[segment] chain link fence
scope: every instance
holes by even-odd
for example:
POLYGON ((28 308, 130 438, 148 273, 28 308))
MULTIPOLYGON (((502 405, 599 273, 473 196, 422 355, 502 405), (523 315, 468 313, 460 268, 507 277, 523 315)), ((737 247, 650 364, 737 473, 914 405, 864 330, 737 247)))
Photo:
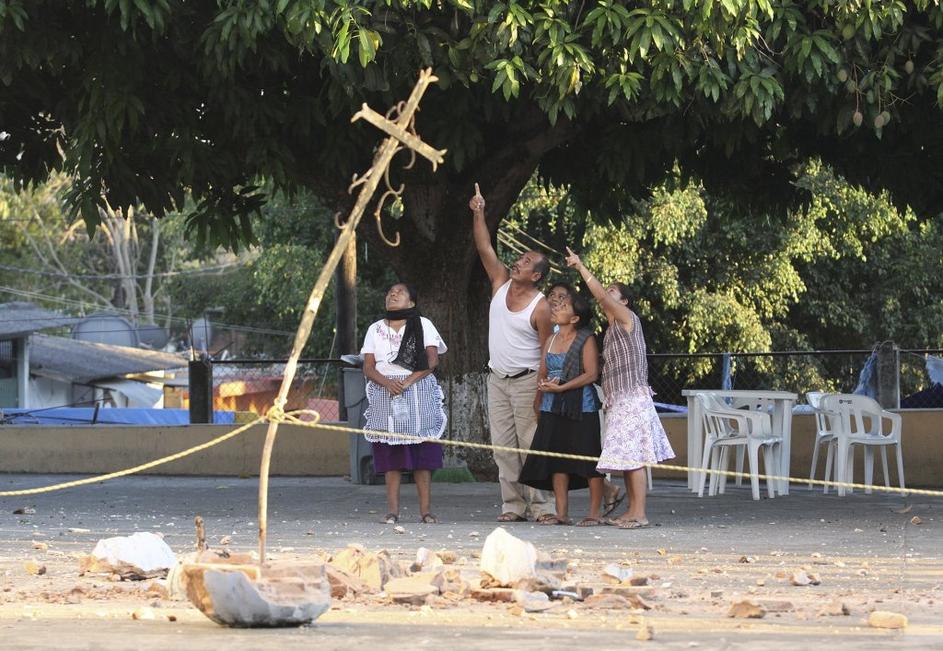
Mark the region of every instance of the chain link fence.
MULTIPOLYGON (((794 392, 801 396, 810 391, 852 393, 858 386, 862 371, 874 352, 870 350, 834 350, 830 351, 795 351, 758 353, 648 354, 650 384, 655 392, 655 401, 663 405, 663 411, 671 411, 670 405, 686 406, 686 401, 681 392, 685 389, 721 389, 778 390, 794 392), (730 378, 725 387, 725 378, 730 378)), ((939 355, 943 350, 899 350, 898 355, 899 394, 902 408, 943 408, 943 386, 933 382, 928 371, 927 355, 939 355)))
MULTIPOLYGON (((278 393, 287 360, 226 360, 213 362, 213 405, 215 410, 229 410, 262 414, 272 405, 278 393)), ((319 411, 323 420, 337 421, 340 417, 339 392, 339 370, 344 364, 341 360, 329 359, 306 359, 300 361, 288 395, 286 410, 297 409, 314 409, 319 411)))
MULTIPOLYGON (((794 392, 801 396, 810 391, 852 393, 857 387, 863 370, 874 351, 863 350, 796 351, 757 353, 648 354, 649 380, 662 411, 673 411, 672 406, 685 407, 687 402, 681 391, 685 389, 719 389, 780 390, 794 392), (724 377, 730 380, 725 388, 724 377)), ((278 392, 286 360, 266 360, 226 360, 213 363, 213 401, 215 409, 247 412, 261 414, 271 405, 278 392)), ((301 361, 289 394, 287 409, 317 409, 325 420, 338 420, 341 416, 339 391, 341 359, 307 359, 301 361)), ((943 408, 943 385, 934 382, 929 371, 928 356, 943 356, 943 349, 925 350, 908 349, 897 352, 900 402, 901 408, 943 408)))

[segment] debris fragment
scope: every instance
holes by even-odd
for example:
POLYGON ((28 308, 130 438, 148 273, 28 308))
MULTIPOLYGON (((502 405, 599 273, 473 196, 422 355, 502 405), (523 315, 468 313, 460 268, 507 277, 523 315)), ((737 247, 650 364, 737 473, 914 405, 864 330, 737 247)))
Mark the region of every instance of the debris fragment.
POLYGON ((48 551, 48 543, 40 541, 32 541, 32 548, 35 550, 44 551, 48 551))
POLYGON ((611 583, 628 583, 633 577, 633 569, 622 567, 614 563, 610 563, 604 567, 602 574, 605 579, 611 583))
POLYGON ((91 554, 80 561, 80 573, 101 573, 118 574, 122 579, 139 580, 150 578, 165 577, 170 569, 177 562, 174 553, 161 537, 149 532, 139 532, 130 536, 109 538, 99 540, 91 554))
POLYGON ((221 546, 227 546, 231 544, 232 540, 232 536, 230 535, 226 535, 221 538, 220 537, 219 544, 221 546))
POLYGON ((153 610, 149 607, 143 607, 134 610, 131 614, 132 620, 155 620, 156 616, 153 610))
POLYGON ((840 600, 833 600, 821 608, 818 613, 819 616, 846 616, 850 615, 850 611, 846 604, 840 600))
POLYGON ((894 629, 902 629, 908 627, 908 620, 906 616, 899 613, 888 611, 872 611, 868 617, 868 625, 875 628, 894 629))
POLYGON ((45 565, 39 563, 34 560, 29 560, 24 563, 24 568, 28 574, 36 576, 46 574, 47 569, 45 565))
POLYGON ((654 639, 654 629, 651 625, 643 623, 640 627, 635 637, 636 640, 641 641, 649 641, 654 639))
POLYGON ((767 612, 763 607, 748 600, 744 600, 732 604, 727 616, 733 618, 763 618, 767 612))
POLYGON ((911 524, 918 525, 924 524, 923 523, 922 519, 918 516, 913 516, 911 520, 910 519, 911 524))
POLYGON ((796 570, 790 577, 790 583, 795 586, 820 585, 820 580, 818 576, 814 574, 809 574, 802 570, 796 570))
POLYGON ((533 544, 516 538, 501 527, 497 527, 486 539, 483 547, 479 566, 482 573, 486 574, 502 586, 510 586, 523 579, 534 577, 536 573, 537 551, 533 544))
POLYGON ((12 514, 21 515, 32 515, 36 513, 35 508, 29 507, 21 507, 14 510, 12 514))
POLYGON ((421 573, 410 576, 391 579, 385 586, 385 591, 394 603, 400 603, 414 605, 421 605, 425 604, 429 596, 439 594, 444 584, 443 570, 421 573))
POLYGON ((361 545, 352 544, 332 557, 329 562, 333 566, 360 579, 375 592, 381 591, 389 579, 401 574, 399 566, 394 563, 386 551, 374 553, 367 552, 361 545))
POLYGON ((530 592, 518 590, 515 595, 515 599, 518 605, 522 607, 525 612, 541 612, 550 609, 556 605, 550 599, 547 594, 540 592, 530 592))

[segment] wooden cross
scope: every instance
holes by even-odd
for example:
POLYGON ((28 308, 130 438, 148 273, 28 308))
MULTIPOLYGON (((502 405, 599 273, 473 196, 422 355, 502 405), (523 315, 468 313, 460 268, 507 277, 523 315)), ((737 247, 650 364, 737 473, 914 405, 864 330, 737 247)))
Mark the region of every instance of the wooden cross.
POLYGON ((430 84, 438 80, 429 68, 420 72, 419 78, 409 98, 392 109, 397 115, 395 120, 391 120, 370 109, 365 103, 350 122, 364 119, 388 134, 376 151, 371 168, 361 177, 354 177, 349 191, 362 184, 356 201, 326 262, 309 296, 284 373, 281 385, 273 406, 269 412, 269 422, 261 460, 259 483, 259 565, 264 564, 266 547, 268 482, 271 456, 279 424, 283 416, 289 390, 295 375, 299 358, 308 339, 324 294, 333 274, 381 180, 386 182, 387 188, 378 205, 375 213, 382 238, 395 246, 399 240, 398 234, 395 243, 388 240, 383 234, 380 222, 380 212, 387 197, 401 195, 403 188, 395 190, 389 186, 388 169, 394 155, 407 148, 413 155, 417 153, 431 161, 434 171, 444 160, 445 150, 437 150, 422 141, 414 132, 414 116, 424 93, 430 84))

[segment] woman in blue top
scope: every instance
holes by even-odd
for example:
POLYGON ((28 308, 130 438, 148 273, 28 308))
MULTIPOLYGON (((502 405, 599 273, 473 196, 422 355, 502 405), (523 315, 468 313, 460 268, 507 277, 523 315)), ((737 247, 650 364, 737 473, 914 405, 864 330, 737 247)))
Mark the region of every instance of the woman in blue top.
MULTIPOLYGON (((599 352, 591 327, 592 313, 590 303, 571 287, 566 287, 566 297, 551 304, 551 320, 560 330, 548 339, 538 374, 538 387, 542 394, 541 410, 531 449, 587 456, 596 459, 601 452, 597 397, 592 385, 599 375, 599 352)), ((604 476, 596 471, 596 461, 573 460, 531 454, 527 457, 518 480, 523 484, 543 490, 553 489, 556 503, 556 516, 540 522, 547 525, 571 524, 568 514, 568 490, 590 487, 590 512, 577 526, 595 526, 601 524, 600 508, 604 490, 603 485, 604 476)))

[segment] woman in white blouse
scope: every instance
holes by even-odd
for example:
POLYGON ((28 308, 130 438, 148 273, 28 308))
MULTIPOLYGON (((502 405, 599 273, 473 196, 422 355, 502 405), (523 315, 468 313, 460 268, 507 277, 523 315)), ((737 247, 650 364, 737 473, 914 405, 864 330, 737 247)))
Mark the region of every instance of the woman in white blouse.
MULTIPOLYGON (((369 327, 361 353, 364 359, 364 374, 367 380, 366 430, 404 434, 433 441, 442 437, 446 424, 442 390, 432 374, 438 364, 438 357, 448 349, 431 321, 420 315, 417 305, 417 293, 414 287, 398 282, 390 288, 385 298, 386 316, 369 327)), ((442 467, 443 454, 441 444, 369 433, 366 438, 372 442, 374 470, 385 475, 389 512, 383 521, 394 525, 399 519, 399 492, 402 471, 411 471, 417 488, 421 523, 436 523, 437 519, 430 510, 431 471, 442 467)))

